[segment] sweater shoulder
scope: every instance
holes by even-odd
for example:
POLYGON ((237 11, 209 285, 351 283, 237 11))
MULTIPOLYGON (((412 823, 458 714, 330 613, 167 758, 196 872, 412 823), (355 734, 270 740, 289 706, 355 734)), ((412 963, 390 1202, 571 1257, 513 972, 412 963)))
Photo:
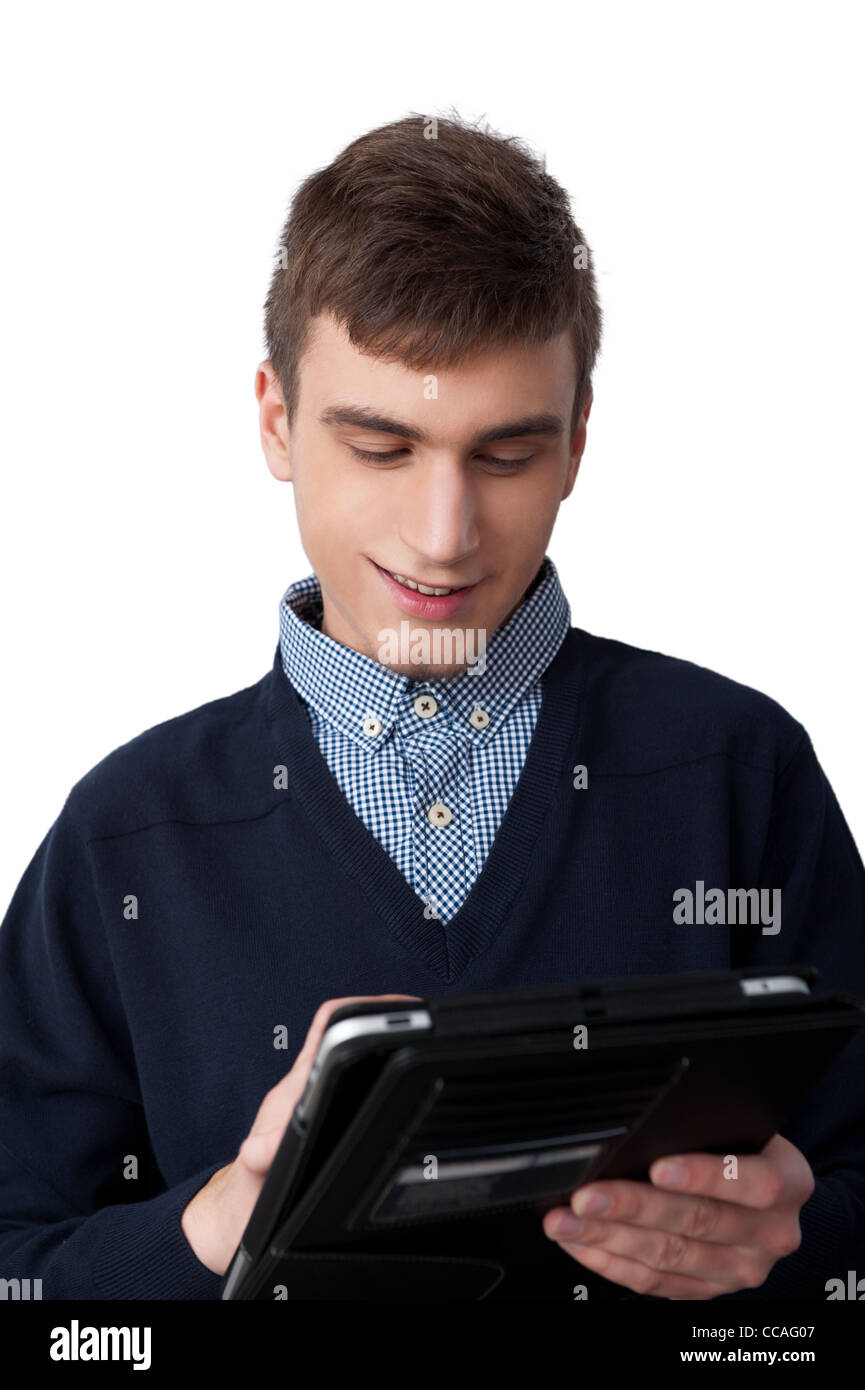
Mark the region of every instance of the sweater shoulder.
POLYGON ((194 824, 247 819, 261 813, 272 801, 272 750, 269 735, 267 703, 270 673, 251 686, 210 701, 150 727, 108 753, 72 786, 64 808, 85 840, 127 833, 172 820, 194 824))
POLYGON ((691 661, 576 630, 586 672, 584 730, 610 772, 646 771, 717 756, 775 773, 782 771, 807 736, 803 726, 780 703, 765 693, 691 661))

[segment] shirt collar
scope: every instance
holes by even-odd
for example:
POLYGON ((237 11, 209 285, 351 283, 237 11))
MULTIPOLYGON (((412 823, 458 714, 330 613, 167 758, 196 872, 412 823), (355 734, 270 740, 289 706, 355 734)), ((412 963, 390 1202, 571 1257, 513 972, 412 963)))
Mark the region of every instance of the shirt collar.
POLYGON ((290 585, 280 601, 280 649, 283 671, 303 700, 325 720, 366 751, 375 753, 419 694, 429 692, 473 742, 480 744, 490 740, 551 663, 570 627, 570 609, 553 562, 546 554, 534 580, 516 611, 488 639, 482 670, 466 669, 444 679, 421 681, 396 673, 375 660, 323 634, 320 626, 323 614, 321 587, 314 573, 290 585), (470 717, 479 708, 487 718, 480 728, 470 717), (370 717, 382 726, 373 737, 368 730, 370 717))

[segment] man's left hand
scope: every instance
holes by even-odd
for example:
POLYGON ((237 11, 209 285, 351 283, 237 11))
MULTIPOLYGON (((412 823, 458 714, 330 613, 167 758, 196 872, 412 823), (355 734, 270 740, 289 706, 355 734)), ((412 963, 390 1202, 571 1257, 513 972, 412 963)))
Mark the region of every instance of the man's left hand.
POLYGON ((776 1133, 759 1154, 738 1156, 738 1177, 725 1177, 730 1158, 698 1152, 655 1160, 649 1171, 650 1181, 601 1180, 573 1191, 570 1208, 554 1207, 543 1219, 545 1233, 582 1264, 603 1277, 639 1293, 674 1299, 706 1300, 742 1289, 762 1286, 776 1261, 794 1252, 802 1242, 798 1212, 814 1191, 815 1181, 809 1162, 794 1145, 776 1133), (587 1210, 591 1197, 604 1195, 611 1201, 602 1212, 587 1210), (679 1169, 684 1179, 677 1182, 663 1179, 668 1171, 679 1169))

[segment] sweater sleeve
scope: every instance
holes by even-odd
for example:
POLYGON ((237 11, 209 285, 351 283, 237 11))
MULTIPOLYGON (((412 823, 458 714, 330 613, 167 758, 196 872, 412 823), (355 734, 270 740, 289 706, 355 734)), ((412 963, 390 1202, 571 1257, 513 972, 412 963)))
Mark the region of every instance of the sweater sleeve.
MULTIPOLYGON (((781 890, 781 930, 775 935, 754 934, 754 927, 734 927, 734 964, 765 964, 777 969, 785 964, 812 964, 820 971, 814 992, 840 991, 865 1003, 865 870, 844 816, 804 730, 794 753, 778 775, 759 886, 781 890)), ((762 1286, 728 1295, 724 1299, 770 1298, 826 1300, 826 1281, 845 1277, 851 1268, 865 1274, 865 1033, 851 1041, 780 1131, 806 1155, 815 1177, 815 1191, 800 1212, 802 1241, 797 1252, 777 1262, 762 1286)))
POLYGON ((223 1281, 196 1258, 179 1225, 187 1201, 232 1155, 166 1190, 150 1146, 131 1042, 96 895, 88 848, 75 825, 72 794, 27 867, 0 928, 0 1270, 6 1279, 40 1280, 43 1299, 218 1298, 223 1281))

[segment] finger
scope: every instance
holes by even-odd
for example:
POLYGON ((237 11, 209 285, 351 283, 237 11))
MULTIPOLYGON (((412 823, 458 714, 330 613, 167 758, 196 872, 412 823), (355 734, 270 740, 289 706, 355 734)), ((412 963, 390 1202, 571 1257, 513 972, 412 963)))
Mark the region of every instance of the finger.
POLYGON ((559 1209, 562 1214, 548 1214, 544 1222, 545 1232, 560 1243, 579 1244, 605 1251, 612 1256, 620 1256, 666 1274, 682 1275, 724 1288, 759 1287, 767 1277, 772 1261, 764 1252, 736 1245, 723 1245, 691 1239, 664 1229, 655 1230, 608 1221, 581 1221, 565 1209, 559 1209))
MULTIPOLYGON (((290 1071, 285 1074, 267 1096, 277 1097, 281 1103, 290 1096, 292 1105, 303 1090, 317 1052, 332 1015, 337 1009, 348 1004, 379 1001, 383 1003, 417 999, 421 997, 401 994, 389 994, 378 996, 348 996, 325 1001, 316 1011, 302 1046, 290 1071)), ((256 1129, 254 1124, 252 1132, 256 1129)))
POLYGON ((292 1067, 268 1093, 263 1100, 250 1131, 250 1137, 267 1131, 279 1122, 284 1127, 308 1080, 315 1056, 332 1015, 338 1008, 351 1003, 380 1001, 384 1004, 388 1002, 414 1000, 421 997, 401 994, 388 994, 379 996, 354 996, 338 998, 326 1001, 317 1009, 301 1049, 292 1067))
POLYGON ((697 1194, 760 1211, 764 1211, 778 1204, 804 1201, 813 1189, 813 1177, 809 1164, 799 1150, 780 1135, 774 1135, 759 1155, 725 1156, 701 1153, 669 1156, 654 1161, 649 1171, 650 1182, 671 1191, 697 1194), (678 1175, 683 1176, 684 1181, 670 1181, 678 1175))
POLYGON ((705 1301, 728 1291, 722 1287, 683 1275, 662 1273, 636 1261, 612 1253, 601 1247, 575 1244, 563 1244, 562 1248, 581 1264, 605 1278, 637 1293, 674 1299, 705 1301))
POLYGON ((352 1003, 383 1002, 409 1000, 418 1000, 419 996, 400 994, 386 994, 377 996, 356 996, 344 997, 326 1001, 317 1009, 298 1058, 306 1055, 312 1057, 316 1052, 333 1013, 339 1008, 352 1003))
POLYGON ((263 1132, 248 1135, 241 1145, 237 1153, 244 1166, 251 1172, 257 1174, 266 1174, 278 1149, 285 1131, 286 1126, 282 1125, 263 1132))
POLYGON ((238 1157, 250 1173, 257 1175, 266 1174, 280 1145, 292 1112, 308 1080, 314 1058, 332 1014, 341 1006, 352 1003, 379 1000, 383 1003, 408 1000, 418 1000, 420 996, 401 994, 388 994, 377 996, 350 996, 325 1001, 316 1011, 302 1047, 292 1067, 264 1097, 250 1131, 238 1150, 238 1157))
POLYGON ((604 1223, 611 1221, 674 1233, 685 1237, 723 1244, 749 1244, 757 1237, 760 1225, 766 1218, 764 1211, 753 1210, 709 1197, 678 1191, 666 1192, 644 1181, 613 1180, 606 1182, 600 1181, 575 1190, 571 1197, 571 1210, 574 1216, 604 1223), (597 1196, 609 1198, 608 1205, 600 1211, 590 1210, 590 1200, 597 1196))

